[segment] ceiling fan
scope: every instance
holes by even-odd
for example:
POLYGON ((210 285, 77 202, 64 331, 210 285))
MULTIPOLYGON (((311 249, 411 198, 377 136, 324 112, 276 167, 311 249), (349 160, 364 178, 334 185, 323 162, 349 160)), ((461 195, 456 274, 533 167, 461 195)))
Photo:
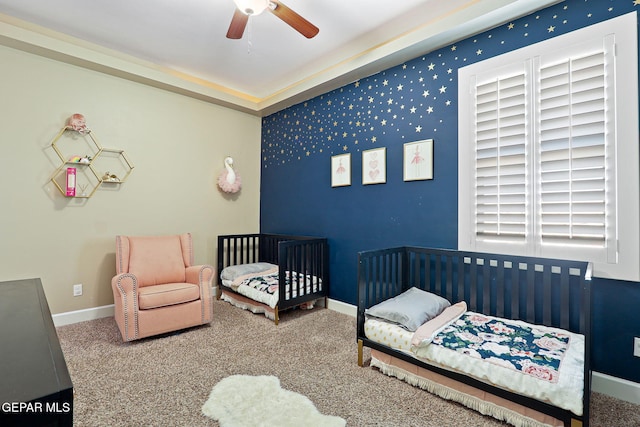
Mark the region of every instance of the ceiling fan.
POLYGON ((319 29, 304 18, 279 1, 273 0, 234 0, 236 8, 227 33, 226 37, 232 39, 241 39, 250 16, 261 14, 265 9, 269 11, 307 38, 311 38, 318 34, 319 29))

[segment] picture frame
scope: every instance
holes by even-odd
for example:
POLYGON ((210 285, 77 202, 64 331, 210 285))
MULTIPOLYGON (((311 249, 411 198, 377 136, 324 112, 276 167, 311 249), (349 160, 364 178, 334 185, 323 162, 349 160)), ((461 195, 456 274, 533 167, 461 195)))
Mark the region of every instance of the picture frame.
POLYGON ((363 185, 386 183, 386 147, 381 148, 365 150, 362 153, 362 181, 363 185))
POLYGON ((331 157, 331 186, 334 187, 351 186, 351 153, 344 153, 346 154, 335 155, 331 157))
POLYGON ((403 144, 403 177, 404 181, 433 180, 433 139, 427 139, 403 144))

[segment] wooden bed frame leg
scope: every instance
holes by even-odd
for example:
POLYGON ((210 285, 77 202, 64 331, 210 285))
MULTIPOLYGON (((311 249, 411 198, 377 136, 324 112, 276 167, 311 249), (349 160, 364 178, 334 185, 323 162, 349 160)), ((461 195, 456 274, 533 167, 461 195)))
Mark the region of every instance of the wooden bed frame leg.
POLYGON ((276 327, 279 323, 279 312, 277 307, 276 306, 274 313, 274 320, 276 327))
POLYGON ((571 427, 582 427, 583 425, 582 421, 572 418, 571 421, 571 427))
POLYGON ((364 366, 363 359, 363 342, 360 338, 358 341, 358 366, 362 367, 364 366))

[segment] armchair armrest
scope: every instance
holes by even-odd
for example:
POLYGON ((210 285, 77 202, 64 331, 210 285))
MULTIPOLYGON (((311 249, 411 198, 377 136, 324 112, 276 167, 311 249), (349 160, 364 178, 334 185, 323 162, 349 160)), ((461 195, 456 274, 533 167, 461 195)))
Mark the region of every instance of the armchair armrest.
POLYGON ((130 273, 122 273, 117 275, 112 278, 112 288, 116 293, 116 291, 122 295, 132 296, 137 295, 138 283, 137 278, 134 274, 130 273))
POLYGON ((200 298, 202 305, 202 315, 203 323, 210 322, 213 318, 212 295, 212 284, 214 276, 214 268, 210 265, 204 265, 187 267, 185 273, 187 283, 197 284, 200 288, 200 298))
POLYGON ((195 266, 187 267, 185 273, 187 283, 198 284, 196 285, 202 286, 206 284, 211 287, 212 282, 214 275, 214 270, 212 266, 204 264, 206 265, 199 265, 195 266))
POLYGON ((128 341, 138 338, 138 321, 137 317, 138 307, 138 281, 135 275, 130 273, 122 273, 112 277, 112 288, 114 296, 114 304, 116 307, 115 314, 115 319, 122 334, 123 338, 128 341))

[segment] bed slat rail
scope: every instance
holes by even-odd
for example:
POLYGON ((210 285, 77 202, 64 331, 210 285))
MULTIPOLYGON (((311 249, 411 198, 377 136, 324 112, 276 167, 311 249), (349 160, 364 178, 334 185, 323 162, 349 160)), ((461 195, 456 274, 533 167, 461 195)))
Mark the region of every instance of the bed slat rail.
POLYGON ((253 233, 255 234, 244 234, 218 235, 218 273, 227 266, 259 262, 266 262, 278 264, 278 244, 283 241, 300 240, 301 236, 290 236, 282 235, 253 233))
POLYGON ((218 236, 218 274, 225 266, 258 262, 259 234, 246 234, 244 235, 228 235, 218 236))
POLYGON ((583 294, 588 291, 585 279, 588 263, 539 258, 522 257, 424 248, 402 247, 359 253, 359 307, 364 315, 365 309, 402 292, 413 286, 442 296, 453 302, 465 300, 470 310, 490 315, 556 327, 579 333, 585 333, 585 317, 588 311, 583 309, 588 300, 583 294))
POLYGON ((326 296, 329 282, 328 250, 327 239, 321 238, 307 238, 280 242, 279 249, 280 268, 292 275, 289 285, 289 293, 285 284, 286 274, 280 274, 279 296, 279 308, 284 309, 326 296))

